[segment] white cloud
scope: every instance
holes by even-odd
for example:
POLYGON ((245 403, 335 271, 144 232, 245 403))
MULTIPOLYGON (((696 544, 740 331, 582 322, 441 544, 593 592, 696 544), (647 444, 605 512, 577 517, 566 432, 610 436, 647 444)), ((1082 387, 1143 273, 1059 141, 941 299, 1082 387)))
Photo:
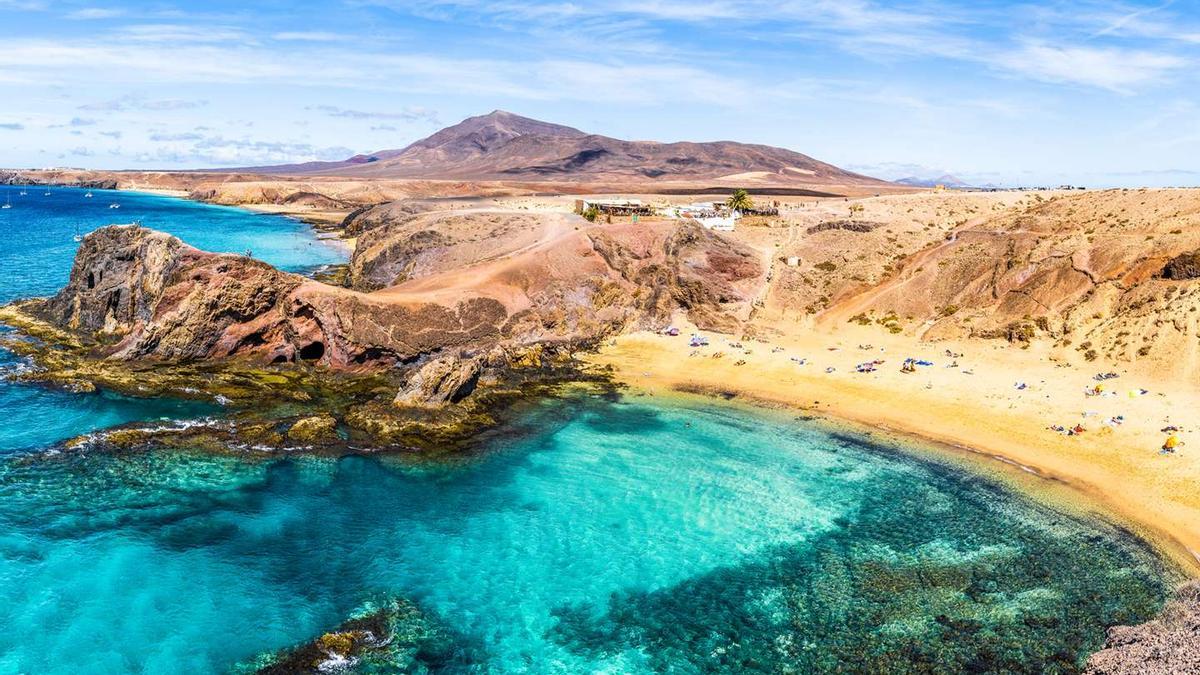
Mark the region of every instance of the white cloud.
POLYGON ((1035 43, 996 56, 993 62, 997 68, 1043 82, 1085 85, 1122 93, 1129 93, 1138 86, 1163 80, 1170 73, 1186 66, 1188 62, 1182 58, 1168 54, 1141 50, 1095 47, 1069 47, 1035 43))
POLYGON ((124 11, 119 9, 92 7, 73 11, 66 14, 66 18, 73 20, 95 20, 117 18, 125 15, 124 11))
POLYGON ((211 44, 249 41, 249 36, 243 31, 236 28, 208 25, 156 24, 135 24, 121 28, 118 32, 119 40, 152 43, 168 43, 173 45, 190 44, 211 44))
POLYGON ((272 39, 279 41, 318 42, 337 42, 351 39, 344 35, 330 32, 316 31, 297 31, 295 32, 280 32, 270 35, 272 39))
POLYGON ((167 99, 149 99, 143 96, 127 95, 120 98, 81 105, 77 109, 88 111, 98 111, 115 112, 131 110, 161 111, 191 109, 203 107, 209 104, 207 100, 167 99))
MULTIPOLYGON (((230 84, 268 84, 314 87, 336 87, 378 91, 552 100, 603 101, 632 104, 655 104, 681 100, 733 107, 744 104, 752 90, 750 83, 686 65, 627 62, 600 62, 572 59, 525 61, 412 54, 369 53, 356 50, 316 49, 282 53, 254 46, 167 45, 96 41, 62 42, 26 39, 9 41, 0 53, 0 69, 13 69, 42 83, 66 86, 103 83, 136 85, 201 83, 230 84)), ((164 109, 125 99, 84 105, 85 110, 164 109)))
POLYGON ((136 157, 139 163, 155 165, 170 164, 200 167, 263 165, 294 162, 343 160, 355 153, 350 148, 339 146, 317 146, 310 143, 297 141, 269 141, 218 136, 195 138, 191 135, 182 134, 176 136, 174 141, 161 142, 152 152, 143 152, 136 157))
POLYGON ((401 110, 394 112, 374 112, 349 109, 328 105, 308 106, 306 109, 323 113, 333 117, 356 119, 393 119, 411 122, 424 121, 435 124, 440 124, 437 111, 417 106, 404 106, 401 110))

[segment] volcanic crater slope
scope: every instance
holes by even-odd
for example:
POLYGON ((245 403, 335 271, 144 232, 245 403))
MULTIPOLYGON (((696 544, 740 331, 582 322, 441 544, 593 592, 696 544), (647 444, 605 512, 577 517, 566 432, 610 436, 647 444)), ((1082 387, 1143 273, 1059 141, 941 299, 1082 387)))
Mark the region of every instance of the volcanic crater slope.
POLYGON ((747 184, 755 183, 895 187, 883 181, 850 172, 799 153, 775 147, 726 141, 666 143, 620 140, 497 110, 485 115, 470 118, 401 149, 383 150, 340 161, 257 167, 235 170, 284 175, 330 175, 371 178, 426 178, 468 180, 511 180, 534 181, 557 180, 622 182, 732 180, 747 184))

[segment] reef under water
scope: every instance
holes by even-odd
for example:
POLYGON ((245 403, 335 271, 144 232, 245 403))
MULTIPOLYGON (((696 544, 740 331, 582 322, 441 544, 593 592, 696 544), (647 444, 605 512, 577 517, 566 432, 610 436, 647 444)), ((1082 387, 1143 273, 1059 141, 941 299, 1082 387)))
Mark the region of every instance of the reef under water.
POLYGON ((399 456, 245 457, 174 451, 29 453, 0 460, 0 670, 30 672, 220 672, 328 662, 350 672, 882 672, 1073 672, 1103 643, 1106 626, 1142 622, 1159 611, 1178 574, 1139 538, 1109 523, 1044 505, 996 481, 880 441, 831 431, 810 421, 715 403, 579 395, 544 401, 466 458, 434 462, 399 456), (392 613, 363 614, 371 603, 392 613))

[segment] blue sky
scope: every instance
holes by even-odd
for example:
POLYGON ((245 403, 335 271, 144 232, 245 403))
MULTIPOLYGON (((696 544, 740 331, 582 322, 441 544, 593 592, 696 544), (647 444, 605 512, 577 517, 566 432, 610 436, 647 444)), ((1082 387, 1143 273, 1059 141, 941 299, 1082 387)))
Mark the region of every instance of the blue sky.
POLYGON ((70 0, 0 0, 0 165, 21 167, 180 168, 327 159, 404 145, 465 117, 499 108, 612 136, 656 140, 735 140, 784 146, 845 167, 888 178, 951 173, 978 183, 1025 184, 1070 182, 1089 185, 1200 185, 1200 5, 1193 2, 872 2, 868 0, 611 0, 532 2, 353 0, 322 2, 93 2, 70 0))

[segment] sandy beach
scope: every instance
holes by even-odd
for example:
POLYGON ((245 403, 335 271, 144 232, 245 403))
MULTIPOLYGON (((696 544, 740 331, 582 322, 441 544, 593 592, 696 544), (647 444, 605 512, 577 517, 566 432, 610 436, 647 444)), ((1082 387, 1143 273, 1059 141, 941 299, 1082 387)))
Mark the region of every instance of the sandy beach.
POLYGON ((1194 487, 1200 479, 1200 465, 1187 443, 1192 435, 1191 417, 1200 401, 1191 388, 1127 370, 1094 364, 1088 369, 1057 364, 1040 352, 983 343, 921 343, 903 336, 880 335, 880 331, 849 326, 840 331, 798 333, 766 343, 743 340, 739 349, 734 338, 709 333, 710 346, 690 349, 686 330, 677 338, 643 332, 617 338, 590 360, 614 367, 617 378, 638 391, 654 394, 674 391, 734 395, 741 400, 796 409, 910 435, 1021 466, 1024 470, 1064 483, 1144 533, 1193 574, 1200 572, 1200 496, 1194 487), (1184 446, 1173 455, 1159 454, 1169 425, 1179 425, 1184 446), (1116 371, 1121 377, 1105 381, 1105 395, 1088 397, 1084 391, 1096 384, 1095 373, 1116 371), (899 371, 906 357, 932 361, 911 374, 899 371), (1087 431, 1071 437, 1047 428, 1056 424, 1070 429, 1079 423, 1087 431), (875 372, 856 373, 856 364, 882 359, 875 372), (945 350, 963 355, 950 358, 945 350))

